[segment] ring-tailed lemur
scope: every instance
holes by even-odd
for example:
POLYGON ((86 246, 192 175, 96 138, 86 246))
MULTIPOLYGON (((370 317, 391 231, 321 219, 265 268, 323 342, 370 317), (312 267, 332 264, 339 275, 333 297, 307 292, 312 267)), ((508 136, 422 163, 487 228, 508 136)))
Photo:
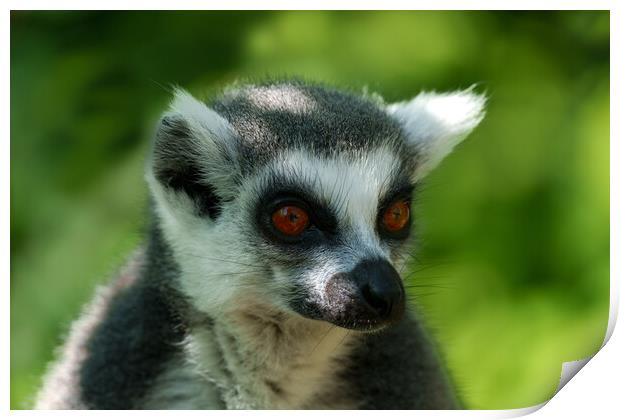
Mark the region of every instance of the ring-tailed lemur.
POLYGON ((51 369, 37 400, 37 408, 149 409, 170 408, 457 408, 459 403, 417 316, 405 307, 405 293, 399 271, 404 266, 412 222, 410 205, 416 184, 482 120, 485 99, 469 90, 445 94, 421 93, 412 100, 389 105, 377 96, 352 94, 328 87, 294 80, 231 87, 207 105, 180 89, 158 125, 146 174, 153 202, 152 222, 145 246, 111 285, 102 289, 74 325, 59 361, 51 369))

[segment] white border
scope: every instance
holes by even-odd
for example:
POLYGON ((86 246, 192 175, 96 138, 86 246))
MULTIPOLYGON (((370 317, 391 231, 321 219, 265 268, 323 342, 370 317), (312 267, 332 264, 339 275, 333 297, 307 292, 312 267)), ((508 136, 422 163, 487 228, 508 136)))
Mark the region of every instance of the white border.
MULTIPOLYGON (((263 1, 255 5, 247 1, 231 0, 212 4, 196 0, 176 0, 172 5, 159 0, 141 1, 114 0, 81 2, 73 0, 56 1, 53 8, 46 0, 28 0, 20 1, 8 0, 2 34, 6 64, 10 58, 10 19, 9 10, 35 10, 72 9, 91 10, 106 9, 127 10, 147 8, 184 10, 197 9, 229 10, 234 9, 257 10, 257 5, 265 9, 310 10, 333 9, 358 9, 362 10, 397 9, 437 10, 444 9, 491 10, 545 10, 549 9, 566 10, 584 9, 593 10, 611 10, 611 75, 618 74, 618 59, 617 26, 619 22, 614 1, 593 0, 587 1, 543 1, 529 0, 496 2, 492 0, 467 2, 451 0, 438 0, 431 2, 413 1, 409 2, 397 1, 370 2, 366 0, 342 2, 336 6, 333 1, 317 0, 311 2, 263 1)), ((617 319, 618 309, 618 228, 617 217, 611 216, 611 251, 610 320, 605 340, 606 345, 579 374, 578 378, 571 381, 548 403, 524 409, 484 411, 474 410, 454 412, 390 412, 389 416, 427 418, 499 418, 514 417, 534 412, 536 416, 543 418, 556 417, 568 418, 579 417, 596 413, 606 415, 619 411, 616 402, 620 347, 618 339, 611 336, 617 319)), ((9 288, 10 264, 10 227, 9 223, 10 171, 10 69, 5 65, 4 106, 3 113, 5 134, 0 165, 0 195, 5 198, 1 207, 2 216, 2 238, 0 242, 3 258, 2 270, 5 287, 9 288)), ((10 405, 9 393, 10 385, 9 365, 10 315, 10 294, 5 292, 3 297, 4 319, 4 333, 0 353, 2 357, 0 369, 3 379, 2 403, 7 411, 10 405)), ((68 418, 85 415, 102 418, 112 416, 146 415, 150 417, 163 418, 178 414, 167 412, 90 412, 53 412, 11 411, 10 415, 15 417, 43 415, 49 417, 68 418)), ((611 215, 619 214, 618 197, 618 121, 612 118, 610 151, 611 189, 610 193, 611 215)), ((291 417, 291 412, 213 412, 207 413, 185 411, 182 415, 202 419, 204 415, 222 417, 235 417, 239 415, 268 418, 291 417)), ((611 116, 618 115, 620 97, 615 80, 612 75, 611 86, 611 116)), ((360 416, 375 416, 373 412, 338 413, 321 411, 321 416, 351 415, 360 416)), ((292 414, 300 417, 313 416, 318 413, 306 411, 292 414)))

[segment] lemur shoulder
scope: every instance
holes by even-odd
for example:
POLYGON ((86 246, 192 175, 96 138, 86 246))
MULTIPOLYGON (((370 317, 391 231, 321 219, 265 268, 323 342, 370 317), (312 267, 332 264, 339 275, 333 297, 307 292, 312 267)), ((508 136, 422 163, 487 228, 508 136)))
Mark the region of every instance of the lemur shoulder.
POLYGON ((483 119, 485 98, 469 90, 446 93, 422 93, 408 101, 388 105, 377 96, 354 94, 323 85, 291 80, 233 86, 209 102, 200 101, 180 89, 158 124, 146 170, 152 205, 151 220, 145 243, 114 282, 100 289, 74 326, 57 362, 51 366, 37 400, 37 408, 73 409, 274 408, 443 409, 459 407, 459 401, 415 310, 407 301, 401 277, 411 243, 413 220, 411 205, 418 183, 483 119))

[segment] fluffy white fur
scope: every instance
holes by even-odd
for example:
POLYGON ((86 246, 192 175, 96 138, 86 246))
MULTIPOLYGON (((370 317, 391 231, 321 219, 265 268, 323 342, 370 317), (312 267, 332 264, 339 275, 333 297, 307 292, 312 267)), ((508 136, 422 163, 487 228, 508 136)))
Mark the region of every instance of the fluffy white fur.
POLYGON ((278 312, 262 306, 250 298, 240 303, 233 309, 220 316, 214 329, 200 329, 190 336, 186 344, 186 353, 197 371, 217 389, 225 407, 238 409, 279 408, 306 408, 310 406, 335 407, 339 404, 350 403, 341 397, 315 401, 316 396, 322 396, 328 390, 335 395, 338 391, 338 382, 334 380, 334 374, 343 364, 338 360, 347 354, 355 336, 344 329, 322 322, 309 321, 297 316, 283 316, 278 312), (221 354, 212 354, 215 346, 221 354))
POLYGON ((442 159, 450 153, 483 119, 486 100, 485 96, 474 93, 472 88, 466 90, 447 93, 424 92, 409 101, 392 104, 387 107, 388 111, 401 122, 409 137, 410 142, 419 154, 420 160, 413 176, 413 182, 419 181, 440 163, 442 159))
MULTIPOLYGON (((190 94, 183 89, 177 88, 174 93, 174 98, 170 106, 168 114, 173 115, 177 114, 183 117, 198 139, 226 139, 230 136, 232 129, 227 121, 214 111, 209 108, 205 103, 196 99, 190 94)), ((205 140, 204 144, 207 148, 211 144, 217 144, 214 142, 206 142, 205 140)), ((227 142, 220 142, 224 146, 227 142)), ((234 154, 234 149, 230 151, 234 154)))

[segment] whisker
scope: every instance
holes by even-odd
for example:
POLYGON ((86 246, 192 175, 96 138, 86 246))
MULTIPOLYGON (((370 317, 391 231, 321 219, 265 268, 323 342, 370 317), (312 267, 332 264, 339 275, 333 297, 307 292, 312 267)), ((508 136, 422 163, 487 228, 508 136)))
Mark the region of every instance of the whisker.
POLYGON ((457 290, 457 288, 455 287, 442 285, 422 284, 416 284, 414 285, 404 285, 405 290, 406 289, 421 288, 434 288, 450 290, 457 290))
POLYGON ((438 294, 438 292, 430 292, 426 293, 422 293, 410 294, 408 297, 413 299, 421 297, 429 296, 433 296, 438 294))
POLYGON ((313 348, 309 354, 308 356, 311 356, 324 340, 327 336, 333 329, 335 326, 336 325, 332 325, 313 348))
MULTIPOLYGON (((345 339, 349 336, 350 332, 350 330, 347 330, 346 334, 343 337, 339 342, 334 349, 334 352, 341 346, 345 339)), ((355 326, 355 321, 354 323, 354 328, 355 326)))
POLYGON ((403 283, 410 285, 416 285, 435 284, 451 286, 457 285, 453 282, 448 280, 444 277, 438 276, 414 276, 412 277, 407 277, 403 278, 403 283))
POLYGON ((205 273, 199 270, 183 270, 184 273, 194 274, 198 274, 203 276, 205 278, 216 277, 223 276, 221 277, 229 276, 233 276, 247 274, 261 274, 264 272, 262 271, 248 271, 234 272, 212 273, 205 273))
POLYGON ((211 257, 209 256, 190 253, 186 254, 197 258, 198 258, 223 262, 240 265, 250 267, 259 268, 264 269, 264 267, 262 266, 244 263, 237 261, 219 258, 211 257))

